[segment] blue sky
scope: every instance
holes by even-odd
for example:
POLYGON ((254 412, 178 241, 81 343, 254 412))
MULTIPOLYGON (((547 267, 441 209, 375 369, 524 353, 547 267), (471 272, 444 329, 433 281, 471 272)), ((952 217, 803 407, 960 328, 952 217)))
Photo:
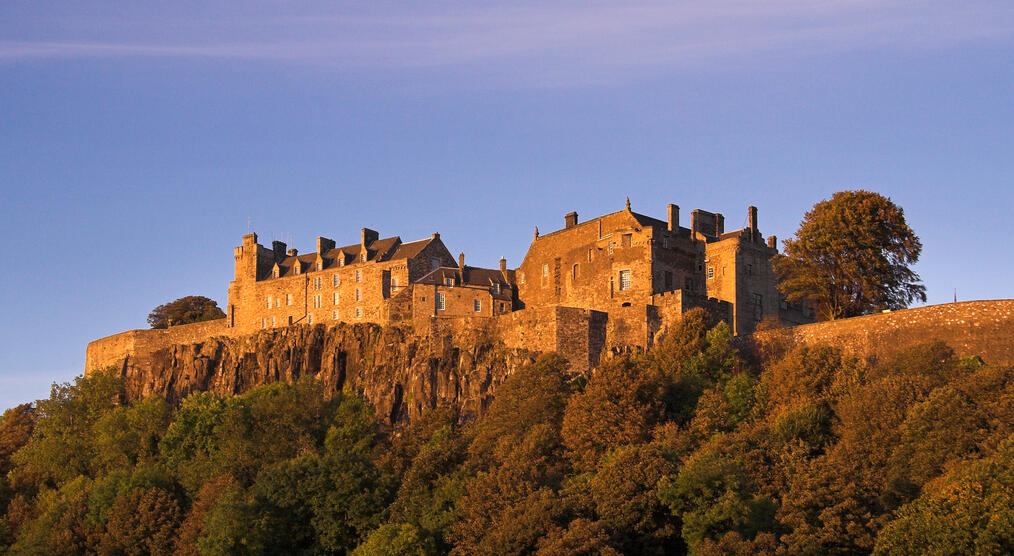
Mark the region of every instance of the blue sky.
POLYGON ((355 243, 363 225, 410 241, 439 231, 452 252, 463 250, 471 264, 494 266, 501 255, 518 265, 537 225, 545 232, 561 227, 563 214, 574 209, 584 218, 619 209, 628 195, 636 211, 663 218, 667 202, 725 213, 729 229, 745 224, 747 205, 759 206, 761 232, 788 238, 808 208, 839 190, 860 187, 884 193, 900 205, 925 246, 917 269, 927 286, 929 300, 1012 298, 1014 215, 1014 3, 843 0, 572 3, 372 3, 188 2, 0 3, 0 231, 8 256, 0 284, 0 408, 47 395, 49 384, 81 374, 88 340, 144 325, 147 313, 156 305, 188 294, 208 295, 224 305, 232 268, 231 252, 250 224, 265 244, 277 238, 310 252, 317 234, 355 243))

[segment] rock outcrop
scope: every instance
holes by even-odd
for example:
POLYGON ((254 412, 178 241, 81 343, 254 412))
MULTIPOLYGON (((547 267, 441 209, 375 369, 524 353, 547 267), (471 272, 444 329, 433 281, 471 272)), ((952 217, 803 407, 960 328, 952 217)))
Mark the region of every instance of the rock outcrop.
POLYGON ((392 424, 409 421, 419 416, 424 409, 441 403, 452 404, 460 408, 463 421, 477 417, 490 402, 496 386, 519 367, 533 360, 536 354, 523 349, 507 349, 481 328, 465 332, 419 336, 406 329, 365 324, 337 324, 329 327, 300 325, 266 330, 251 335, 234 337, 216 336, 197 343, 182 343, 127 356, 117 368, 125 380, 128 398, 136 399, 155 394, 162 395, 171 403, 177 403, 192 392, 207 391, 220 395, 238 394, 258 385, 279 381, 294 381, 302 377, 317 377, 330 393, 351 392, 362 394, 373 403, 379 420, 392 424))

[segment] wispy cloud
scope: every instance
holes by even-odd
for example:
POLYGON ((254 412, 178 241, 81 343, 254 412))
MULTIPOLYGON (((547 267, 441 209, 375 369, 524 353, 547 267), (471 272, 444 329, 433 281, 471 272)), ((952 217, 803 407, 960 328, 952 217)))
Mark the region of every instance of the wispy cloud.
POLYGON ((766 2, 725 0, 706 2, 647 2, 557 5, 523 5, 419 10, 396 7, 365 12, 348 10, 292 13, 264 9, 254 14, 217 12, 185 18, 173 13, 136 14, 115 19, 94 18, 61 27, 67 30, 29 40, 0 41, 0 62, 27 62, 66 58, 105 59, 140 57, 195 58, 313 64, 383 70, 424 67, 528 65, 535 71, 568 73, 575 76, 657 66, 668 67, 775 52, 807 53, 877 48, 939 48, 970 41, 1011 41, 1014 36, 1014 6, 1008 2, 982 2, 851 0, 823 1, 771 0, 766 2))

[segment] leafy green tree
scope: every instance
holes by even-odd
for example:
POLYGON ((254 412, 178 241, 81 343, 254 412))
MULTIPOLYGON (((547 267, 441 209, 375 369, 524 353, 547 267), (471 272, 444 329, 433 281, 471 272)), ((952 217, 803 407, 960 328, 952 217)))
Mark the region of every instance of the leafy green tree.
POLYGON ((148 315, 147 320, 152 329, 166 328, 170 326, 220 319, 226 317, 225 313, 220 309, 215 301, 203 296, 187 296, 157 307, 148 315))
POLYGON ((36 423, 29 441, 10 458, 17 468, 12 471, 18 481, 39 485, 56 486, 79 476, 94 476, 92 463, 95 451, 93 426, 120 403, 123 393, 122 380, 114 375, 112 371, 91 373, 88 377, 78 376, 72 384, 52 385, 50 398, 36 402, 36 423))
POLYGON ((645 360, 635 361, 629 358, 620 358, 607 361, 599 367, 583 391, 571 397, 567 404, 562 426, 563 439, 573 465, 580 471, 594 470, 601 457, 609 450, 628 444, 644 443, 649 439, 653 426, 665 418, 668 410, 667 401, 670 394, 671 381, 645 360))
POLYGON ((100 551, 105 554, 140 556, 148 555, 155 556, 170 555, 174 553, 176 533, 183 517, 180 502, 174 493, 158 487, 148 489, 136 488, 117 497, 111 509, 109 518, 99 544, 100 551))
POLYGON ((37 502, 38 515, 23 526, 17 539, 10 551, 13 554, 42 554, 58 556, 68 556, 95 552, 99 533, 88 520, 88 501, 93 481, 85 477, 79 476, 66 482, 59 489, 44 491, 37 502))
POLYGON ((611 545, 610 536, 606 526, 600 523, 584 518, 578 518, 570 522, 566 528, 555 528, 539 541, 537 556, 554 556, 564 554, 576 556, 620 556, 620 552, 611 545))
POLYGON ((375 530, 369 535, 363 543, 352 552, 352 556, 426 556, 438 554, 433 541, 412 524, 402 523, 400 524, 386 524, 375 530))
POLYGON ((823 320, 851 317, 887 309, 901 309, 913 302, 926 300, 925 287, 919 283, 919 276, 908 266, 918 261, 922 246, 919 239, 905 221, 903 210, 886 197, 869 191, 857 190, 837 192, 831 199, 819 202, 806 215, 793 239, 784 241, 784 254, 777 255, 771 260, 782 292, 790 302, 810 301, 814 303, 819 317, 823 320))
POLYGON ((117 407, 101 417, 94 425, 95 468, 108 470, 129 467, 143 461, 155 461, 159 456, 159 441, 170 423, 170 409, 163 397, 155 395, 147 397, 130 405, 117 407))
POLYGON ((942 485, 927 492, 898 511, 896 519, 884 527, 876 541, 875 554, 1014 554, 1014 438, 1006 442, 995 455, 967 466, 947 479, 942 485))
POLYGON ((159 448, 169 468, 173 470, 189 493, 194 494, 205 483, 214 479, 225 471, 216 467, 215 460, 219 451, 217 429, 224 419, 225 409, 224 402, 210 393, 205 392, 192 394, 183 400, 181 407, 177 409, 170 424, 160 442, 159 448))
POLYGON ((31 436, 34 426, 34 410, 30 404, 22 404, 16 407, 6 410, 0 418, 0 476, 5 476, 11 469, 11 455, 27 443, 31 436))

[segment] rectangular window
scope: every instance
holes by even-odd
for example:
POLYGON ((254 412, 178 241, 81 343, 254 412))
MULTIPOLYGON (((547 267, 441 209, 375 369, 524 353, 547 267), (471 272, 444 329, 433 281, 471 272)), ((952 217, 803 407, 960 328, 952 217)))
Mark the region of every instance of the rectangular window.
POLYGON ((500 305, 500 310, 501 312, 505 312, 505 303, 501 302, 500 305))
POLYGON ((321 301, 321 295, 317 293, 314 297, 313 302, 313 307, 316 308, 320 308, 322 304, 321 301))
POLYGON ((319 291, 322 287, 322 278, 320 277, 315 277, 314 280, 314 289, 319 291))
POLYGON ((334 320, 338 320, 339 316, 339 313, 337 309, 334 309, 332 313, 332 317, 334 320))
POLYGON ((525 277, 524 272, 520 272, 519 275, 519 282, 520 284, 524 284, 525 282, 525 277))
POLYGON ((286 305, 290 306, 293 305, 293 298, 292 294, 286 294, 286 305))
POLYGON ((362 316, 362 311, 361 307, 356 307, 355 311, 355 315, 357 318, 361 318, 362 316))
POLYGON ((587 252, 587 260, 588 262, 592 262, 593 251, 594 250, 590 248, 587 252))
POLYGON ((436 298, 436 302, 437 310, 445 310, 446 305, 445 304, 445 294, 441 293, 437 293, 436 298))
POLYGON ((392 277, 391 280, 391 287, 392 291, 396 291, 398 288, 398 278, 396 277, 392 277))
POLYGON ((473 301, 473 308, 474 312, 480 312, 481 310, 481 302, 478 298, 473 301))
POLYGON ((360 270, 356 270, 355 279, 356 282, 358 283, 362 282, 362 271, 360 270))
POLYGON ((267 302, 267 308, 271 308, 272 306, 272 298, 271 296, 267 296, 266 300, 267 302))
POLYGON ((339 257, 338 262, 339 267, 341 267, 345 265, 345 262, 344 255, 343 255, 339 257))
POLYGON ((262 328, 267 328, 267 320, 266 318, 262 318, 262 328))
POLYGON ((611 241, 609 241, 607 246, 607 250, 610 255, 612 255, 614 253, 614 249, 613 242, 611 241))
POLYGON ((276 308, 281 306, 281 298, 279 297, 280 298, 275 298, 275 306, 276 308))
POLYGON ((621 237, 621 243, 622 247, 627 248, 631 247, 632 243, 632 234, 623 234, 621 237))
POLYGON ((746 267, 747 272, 745 273, 749 276, 752 276, 752 264, 747 264, 746 267))
POLYGON ((361 262, 366 262, 368 254, 365 252, 361 254, 361 262))
POLYGON ((338 287, 340 282, 339 283, 339 278, 338 274, 334 274, 332 277, 332 286, 334 287, 338 287))
POLYGON ((619 273, 619 290, 629 290, 631 287, 631 279, 630 270, 621 270, 619 273))
POLYGON ((548 264, 544 264, 542 268, 542 276, 544 277, 548 277, 548 264))
POLYGON ((663 237, 663 248, 667 249, 670 247, 669 238, 667 237, 663 237))
POLYGON ((334 293, 333 291, 333 305, 338 305, 339 303, 339 292, 335 291, 334 293))
POLYGON ((316 269, 317 271, 321 271, 323 268, 323 263, 322 261, 318 261, 316 264, 316 269))
POLYGON ((276 326, 276 316, 272 316, 271 319, 271 325, 272 327, 276 326))
POLYGON ((501 284, 497 283, 495 284, 494 285, 494 294, 498 294, 497 295, 501 293, 501 284))
POLYGON ((709 279, 713 279, 714 277, 714 268, 710 266, 708 267, 707 268, 707 278, 709 279))
POLYGON ((444 281, 444 285, 449 287, 453 287, 454 283, 454 279, 450 277, 446 277, 444 281))
POLYGON ((361 301, 362 298, 361 293, 361 289, 356 287, 355 292, 355 301, 361 301))

